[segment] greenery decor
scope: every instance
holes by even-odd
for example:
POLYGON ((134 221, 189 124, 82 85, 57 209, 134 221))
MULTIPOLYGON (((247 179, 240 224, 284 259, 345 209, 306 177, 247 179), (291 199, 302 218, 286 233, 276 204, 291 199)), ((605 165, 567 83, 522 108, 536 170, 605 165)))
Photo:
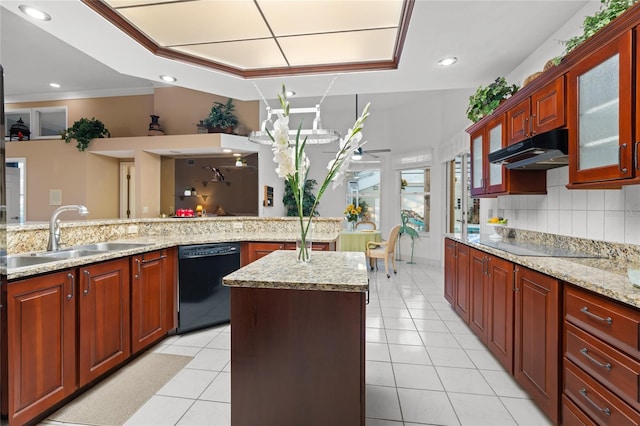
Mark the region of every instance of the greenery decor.
POLYGON ((493 82, 486 87, 480 86, 474 95, 470 96, 469 101, 469 105, 467 109, 467 116, 471 121, 476 122, 490 114, 499 106, 500 102, 517 92, 518 86, 514 84, 510 86, 504 77, 499 77, 493 82))
MULTIPOLYGON (((317 181, 313 179, 308 179, 305 183, 303 191, 303 200, 302 202, 303 216, 309 216, 312 208, 316 200, 313 190, 317 183, 317 181)), ((290 185, 285 183, 285 189, 283 199, 283 203, 287 211, 287 216, 291 216, 293 217, 298 216, 298 208, 295 197, 290 185)), ((319 213, 314 209, 313 215, 317 216, 319 213)))
POLYGON ((94 118, 88 119, 83 117, 74 123, 73 126, 61 132, 62 139, 64 139, 66 143, 70 143, 72 139, 77 141, 76 148, 81 152, 86 150, 91 140, 97 138, 110 137, 110 134, 101 121, 94 118))
POLYGON ((215 102, 214 103, 208 116, 203 121, 206 126, 210 128, 233 129, 238 123, 238 119, 233 113, 235 106, 232 99, 228 98, 227 103, 215 102))
POLYGON ((597 32, 604 27, 639 0, 600 0, 602 5, 599 11, 592 16, 587 16, 584 21, 583 26, 583 34, 573 37, 568 40, 562 42, 565 46, 565 50, 564 54, 553 59, 554 64, 558 65, 562 58, 597 32))

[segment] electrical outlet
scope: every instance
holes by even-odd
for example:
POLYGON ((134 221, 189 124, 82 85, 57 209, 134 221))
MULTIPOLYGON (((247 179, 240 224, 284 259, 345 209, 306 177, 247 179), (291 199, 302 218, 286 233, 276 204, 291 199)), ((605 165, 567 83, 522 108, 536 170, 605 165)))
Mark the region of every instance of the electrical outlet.
POLYGON ((138 232, 138 226, 136 225, 129 225, 128 227, 127 225, 127 230, 126 230, 128 234, 137 234, 138 232))
POLYGON ((243 223, 241 222, 233 222, 233 229, 243 229, 243 223))
POLYGON ((144 206, 143 209, 143 213, 147 213, 149 212, 149 208, 148 206, 144 206))

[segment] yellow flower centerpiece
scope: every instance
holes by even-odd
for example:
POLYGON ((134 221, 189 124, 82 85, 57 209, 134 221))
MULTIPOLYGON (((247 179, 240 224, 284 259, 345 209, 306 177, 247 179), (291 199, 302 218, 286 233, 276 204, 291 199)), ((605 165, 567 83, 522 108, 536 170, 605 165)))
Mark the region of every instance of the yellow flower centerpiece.
POLYGON ((305 152, 307 138, 301 139, 301 125, 298 129, 294 141, 289 141, 289 120, 290 104, 287 98, 285 85, 282 85, 282 91, 278 96, 283 112, 274 123, 272 131, 266 129, 270 139, 275 161, 278 165, 276 171, 279 177, 284 178, 292 190, 298 210, 300 229, 300 235, 297 239, 297 259, 301 262, 310 262, 311 247, 310 234, 312 218, 316 208, 323 194, 331 182, 334 189, 341 184, 354 152, 364 144, 361 133, 365 121, 368 117, 370 103, 366 105, 362 113, 353 126, 339 142, 338 152, 327 166, 328 172, 319 189, 314 203, 307 218, 303 214, 303 201, 304 187, 309 173, 310 161, 305 152))
POLYGON ((344 212, 349 223, 350 224, 350 228, 353 228, 353 224, 357 221, 359 217, 362 212, 362 207, 360 206, 355 207, 353 204, 349 204, 346 208, 344 212))

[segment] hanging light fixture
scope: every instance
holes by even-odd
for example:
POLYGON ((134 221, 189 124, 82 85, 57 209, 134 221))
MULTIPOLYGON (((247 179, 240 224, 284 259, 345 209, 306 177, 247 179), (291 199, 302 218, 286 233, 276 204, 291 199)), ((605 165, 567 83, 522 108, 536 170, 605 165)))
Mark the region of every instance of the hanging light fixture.
MULTIPOLYGON (((311 129, 300 129, 300 140, 307 139, 307 144, 326 144, 338 141, 340 137, 339 133, 329 129, 323 129, 321 124, 320 105, 314 107, 300 108, 289 108, 289 116, 296 114, 315 113, 315 117, 311 129)), ((267 118, 261 123, 261 130, 251 132, 248 138, 250 142, 258 143, 267 145, 271 145, 272 141, 267 132, 267 125, 271 130, 273 126, 272 116, 279 114, 284 114, 284 109, 273 109, 267 105, 267 118)), ((289 139, 291 143, 295 142, 296 137, 298 130, 292 128, 289 132, 289 139)))

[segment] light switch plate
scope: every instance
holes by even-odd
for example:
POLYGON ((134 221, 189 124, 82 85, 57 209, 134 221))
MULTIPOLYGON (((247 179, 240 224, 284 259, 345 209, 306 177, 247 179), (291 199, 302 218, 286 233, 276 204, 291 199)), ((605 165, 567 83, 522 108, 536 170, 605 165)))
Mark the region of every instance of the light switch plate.
POLYGON ((60 189, 50 189, 50 192, 49 197, 50 195, 49 205, 54 206, 60 206, 62 203, 62 190, 60 189))

